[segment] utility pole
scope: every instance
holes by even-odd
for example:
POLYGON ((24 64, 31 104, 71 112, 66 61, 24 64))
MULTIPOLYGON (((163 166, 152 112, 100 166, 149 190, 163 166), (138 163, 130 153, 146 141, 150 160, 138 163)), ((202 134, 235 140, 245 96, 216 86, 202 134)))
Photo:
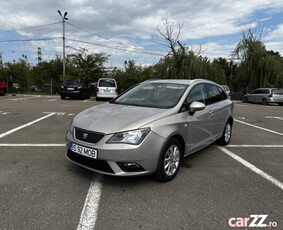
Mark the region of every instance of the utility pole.
POLYGON ((65 12, 63 16, 60 10, 56 11, 58 12, 62 19, 63 29, 63 80, 64 82, 65 74, 65 20, 68 20, 68 18, 66 17, 68 13, 69 12, 65 12))
POLYGON ((38 53, 37 51, 38 59, 37 57, 38 61, 38 65, 42 60, 42 55, 41 57, 42 54, 41 49, 42 48, 38 47, 38 53))

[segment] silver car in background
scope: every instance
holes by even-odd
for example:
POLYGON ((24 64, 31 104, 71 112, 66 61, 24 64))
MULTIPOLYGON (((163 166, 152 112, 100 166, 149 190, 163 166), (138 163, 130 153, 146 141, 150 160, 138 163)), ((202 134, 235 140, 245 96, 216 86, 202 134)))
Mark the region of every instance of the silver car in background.
POLYGON ((86 168, 100 173, 117 176, 132 176, 152 174, 161 181, 170 181, 176 176, 183 158, 203 148, 216 141, 219 145, 227 145, 231 139, 233 120, 233 103, 227 97, 221 86, 213 82, 199 79, 200 80, 151 80, 139 84, 107 103, 90 108, 78 114, 73 120, 66 134, 67 146, 66 157, 74 163, 86 168))
POLYGON ((96 94, 96 99, 97 101, 101 99, 111 99, 115 98, 118 94, 118 92, 117 83, 115 79, 109 78, 100 78, 98 81, 97 85, 96 94))
POLYGON ((230 89, 228 85, 221 85, 224 90, 226 93, 229 99, 231 99, 231 93, 230 89))
POLYGON ((245 95, 244 94, 243 100, 245 103, 252 102, 256 103, 260 103, 264 105, 268 105, 270 103, 276 103, 280 105, 283 105, 283 89, 281 88, 258 88, 245 95))

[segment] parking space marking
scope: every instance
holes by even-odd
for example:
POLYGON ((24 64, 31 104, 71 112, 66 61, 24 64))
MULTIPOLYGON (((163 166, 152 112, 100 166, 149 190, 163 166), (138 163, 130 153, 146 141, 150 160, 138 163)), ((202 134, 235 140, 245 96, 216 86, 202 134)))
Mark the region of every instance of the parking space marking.
POLYGON ((55 113, 51 113, 45 116, 35 120, 26 124, 13 129, 6 132, 2 134, 0 134, 0 139, 10 134, 15 132, 28 126, 32 125, 36 123, 52 116, 56 114, 55 113))
POLYGON ((268 129, 258 126, 245 122, 235 119, 233 120, 240 123, 241 123, 245 125, 253 127, 259 129, 269 132, 275 134, 282 136, 283 136, 283 133, 282 133, 268 129))
POLYGON ((55 99, 43 100, 44 101, 49 101, 50 102, 58 100, 56 97, 55 99))
POLYGON ((270 119, 275 119, 282 120, 283 122, 283 117, 270 116, 266 116, 265 118, 270 119))
POLYGON ((16 101, 23 100, 28 100, 28 98, 17 98, 13 99, 6 99, 8 100, 12 100, 16 101))
POLYGON ((255 166, 237 155, 233 153, 227 149, 223 147, 218 146, 218 147, 221 151, 225 153, 232 158, 248 168, 254 172, 270 182, 282 190, 283 190, 283 183, 271 176, 255 166))
POLYGON ((6 115, 10 113, 11 112, 8 112, 0 111, 0 115, 6 115))
POLYGON ((66 147, 66 144, 16 144, 4 143, 0 143, 0 147, 66 147))
POLYGON ((61 116, 65 115, 65 112, 44 112, 42 113, 48 114, 52 114, 53 113, 59 116, 61 116))
POLYGON ((247 148, 283 148, 283 145, 229 145, 226 147, 238 148, 236 147, 247 148))
POLYGON ((95 174, 95 177, 93 177, 90 187, 87 194, 82 212, 81 211, 80 221, 78 225, 77 230, 93 230, 95 226, 96 223, 100 199, 102 190, 102 175, 100 174, 95 174))

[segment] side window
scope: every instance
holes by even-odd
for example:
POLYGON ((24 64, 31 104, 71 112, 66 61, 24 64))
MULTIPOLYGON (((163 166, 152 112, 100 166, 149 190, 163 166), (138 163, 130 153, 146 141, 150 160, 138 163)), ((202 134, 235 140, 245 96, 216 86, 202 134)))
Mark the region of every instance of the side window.
POLYGON ((227 95, 220 86, 219 88, 218 86, 218 89, 220 93, 221 100, 223 100, 227 99, 227 95))
POLYGON ((200 85, 195 86, 189 93, 187 97, 187 104, 188 106, 193 102, 195 101, 205 103, 203 104, 208 104, 208 100, 206 92, 206 90, 203 84, 198 84, 200 85))
POLYGON ((223 100, 217 86, 216 85, 208 84, 207 85, 208 93, 210 97, 210 102, 211 104, 214 103, 218 102, 222 100, 223 100))
POLYGON ((206 106, 208 103, 208 98, 205 87, 203 84, 198 84, 200 85, 196 85, 193 89, 191 89, 187 96, 186 101, 183 105, 180 111, 182 112, 187 111, 191 103, 195 101, 204 103, 206 106))
POLYGON ((263 93, 262 90, 258 89, 259 90, 256 90, 252 93, 255 94, 262 94, 263 93))

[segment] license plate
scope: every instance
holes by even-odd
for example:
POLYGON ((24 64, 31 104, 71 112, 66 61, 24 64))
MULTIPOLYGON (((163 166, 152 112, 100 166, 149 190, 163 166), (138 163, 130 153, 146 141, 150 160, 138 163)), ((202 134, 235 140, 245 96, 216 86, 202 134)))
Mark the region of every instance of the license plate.
POLYGON ((103 91, 105 92, 109 92, 111 91, 107 89, 105 90, 103 91))
POLYGON ((74 88, 67 88, 67 90, 74 90, 74 88))
POLYGON ((72 143, 71 144, 71 151, 75 153, 95 159, 97 159, 97 150, 90 148, 85 147, 72 143))

